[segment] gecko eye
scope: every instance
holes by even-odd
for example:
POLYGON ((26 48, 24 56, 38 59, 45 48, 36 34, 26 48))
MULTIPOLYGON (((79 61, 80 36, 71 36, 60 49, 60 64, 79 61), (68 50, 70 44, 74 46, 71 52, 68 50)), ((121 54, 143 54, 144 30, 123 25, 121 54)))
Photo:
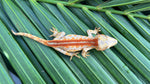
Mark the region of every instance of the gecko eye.
POLYGON ((98 46, 97 50, 104 50, 109 48, 117 44, 117 40, 113 38, 106 35, 101 34, 101 35, 98 36, 98 46))

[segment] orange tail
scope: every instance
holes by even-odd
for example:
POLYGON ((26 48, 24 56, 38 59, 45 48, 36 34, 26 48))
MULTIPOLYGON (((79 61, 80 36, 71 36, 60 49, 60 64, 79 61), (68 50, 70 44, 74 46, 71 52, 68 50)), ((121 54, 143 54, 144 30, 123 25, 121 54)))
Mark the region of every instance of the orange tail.
POLYGON ((40 38, 31 34, 21 32, 17 33, 12 30, 12 32, 14 35, 18 35, 27 37, 32 39, 36 41, 45 45, 47 44, 47 40, 40 38))

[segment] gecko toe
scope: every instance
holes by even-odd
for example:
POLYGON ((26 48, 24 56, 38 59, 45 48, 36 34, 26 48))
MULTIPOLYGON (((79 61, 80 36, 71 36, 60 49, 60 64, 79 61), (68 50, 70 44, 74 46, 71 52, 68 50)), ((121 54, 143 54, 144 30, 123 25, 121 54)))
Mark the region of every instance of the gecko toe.
POLYGON ((70 62, 72 60, 73 56, 74 56, 78 58, 80 58, 80 56, 76 55, 80 52, 76 52, 75 54, 74 52, 70 58, 70 62))
POLYGON ((87 52, 82 55, 84 58, 88 58, 86 57, 91 55, 89 55, 89 52, 87 52))

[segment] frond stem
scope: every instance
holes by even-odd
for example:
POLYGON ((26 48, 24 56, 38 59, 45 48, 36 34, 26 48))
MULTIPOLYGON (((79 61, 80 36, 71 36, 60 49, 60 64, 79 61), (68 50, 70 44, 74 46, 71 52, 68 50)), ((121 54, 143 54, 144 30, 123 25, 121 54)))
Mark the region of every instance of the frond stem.
POLYGON ((103 9, 98 7, 87 5, 79 4, 71 3, 63 1, 59 1, 49 0, 36 0, 39 1, 53 4, 57 4, 67 6, 79 8, 86 8, 90 10, 101 11, 99 12, 104 12, 108 11, 115 14, 126 15, 131 15, 131 16, 145 19, 149 19, 150 21, 150 18, 148 16, 140 14, 130 13, 129 13, 122 11, 111 9, 103 9))

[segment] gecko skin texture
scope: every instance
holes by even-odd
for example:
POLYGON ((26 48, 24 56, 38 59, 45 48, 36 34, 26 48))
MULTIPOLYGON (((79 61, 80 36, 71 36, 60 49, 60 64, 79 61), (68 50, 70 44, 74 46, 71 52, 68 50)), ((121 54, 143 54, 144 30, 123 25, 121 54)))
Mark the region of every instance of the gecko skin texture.
POLYGON ((56 37, 52 40, 46 40, 35 36, 27 33, 24 33, 20 32, 16 33, 13 31, 12 31, 14 35, 18 35, 23 36, 30 38, 47 46, 51 47, 60 52, 66 55, 71 56, 70 59, 71 60, 73 56, 75 56, 79 58, 80 58, 77 54, 80 52, 77 52, 82 50, 82 56, 86 58, 86 57, 90 55, 88 55, 88 50, 94 49, 94 48, 99 51, 102 51, 107 49, 117 44, 117 40, 113 38, 106 35, 100 34, 97 33, 100 31, 100 28, 95 28, 95 30, 87 30, 87 32, 88 36, 77 35, 73 34, 65 35, 65 32, 59 32, 54 28, 49 30, 52 32, 53 32, 53 34, 49 36, 52 37, 56 37), (94 38, 92 34, 96 34, 96 35, 94 38))

